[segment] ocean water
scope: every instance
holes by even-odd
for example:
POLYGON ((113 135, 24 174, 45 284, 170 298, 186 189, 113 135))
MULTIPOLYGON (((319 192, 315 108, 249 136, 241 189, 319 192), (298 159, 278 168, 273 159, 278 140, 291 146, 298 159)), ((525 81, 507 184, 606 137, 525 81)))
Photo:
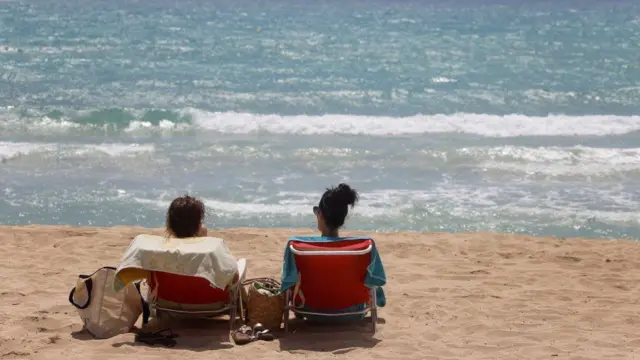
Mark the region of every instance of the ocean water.
POLYGON ((348 219, 347 229, 434 231, 493 231, 565 236, 640 238, 640 4, 636 1, 398 1, 190 0, 184 1, 4 0, 0 2, 0 224, 144 225, 162 227, 165 210, 172 199, 187 192, 202 198, 208 207, 207 226, 309 227, 315 224, 311 209, 326 187, 345 181, 361 191, 361 201, 348 219))

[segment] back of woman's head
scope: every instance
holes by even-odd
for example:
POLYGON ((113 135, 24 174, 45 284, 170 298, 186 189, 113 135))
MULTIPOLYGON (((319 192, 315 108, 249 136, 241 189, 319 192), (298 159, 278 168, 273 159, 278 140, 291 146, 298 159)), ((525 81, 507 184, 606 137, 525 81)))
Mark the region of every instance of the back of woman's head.
POLYGON ((198 236, 204 218, 205 210, 204 204, 199 200, 186 194, 185 196, 174 199, 171 204, 167 212, 166 221, 166 228, 169 233, 178 238, 185 238, 198 236))
POLYGON ((359 200, 359 196, 356 190, 351 188, 349 185, 342 183, 336 187, 328 188, 323 195, 319 204, 319 208, 326 225, 333 229, 337 229, 344 225, 345 219, 348 213, 348 208, 349 206, 353 207, 359 200))

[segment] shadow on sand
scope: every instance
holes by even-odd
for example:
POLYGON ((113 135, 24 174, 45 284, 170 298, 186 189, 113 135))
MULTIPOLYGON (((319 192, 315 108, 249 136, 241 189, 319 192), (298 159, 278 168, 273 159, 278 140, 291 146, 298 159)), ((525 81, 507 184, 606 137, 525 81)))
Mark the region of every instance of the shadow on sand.
MULTIPOLYGON (((345 354, 357 349, 369 349, 374 347, 381 341, 376 338, 372 331, 370 317, 361 322, 340 323, 322 323, 306 320, 290 319, 290 331, 288 335, 282 330, 275 333, 280 350, 296 354, 301 351, 322 352, 330 352, 334 354, 345 354)), ((185 350, 198 352, 231 348, 235 345, 230 337, 228 320, 220 319, 184 320, 180 321, 176 320, 171 321, 152 319, 145 328, 144 332, 152 332, 167 329, 180 336, 176 339, 176 345, 171 349, 185 350)), ((116 348, 131 346, 135 347, 140 346, 146 347, 153 346, 134 341, 135 334, 131 333, 122 336, 126 338, 111 344, 116 348)), ((74 339, 84 341, 96 340, 91 334, 85 331, 77 331, 70 334, 74 339)), ((384 324, 385 320, 378 317, 378 324, 384 324)), ((242 323, 238 321, 235 327, 239 327, 242 323)), ((162 345, 155 345, 155 347, 162 347, 162 345)))
MULTIPOLYGON (((283 330, 278 335, 281 350, 293 353, 301 350, 319 352, 331 352, 335 354, 344 354, 356 349, 367 349, 375 347, 380 341, 376 338, 372 331, 370 318, 366 318, 363 322, 358 322, 341 324, 321 323, 306 320, 294 319, 290 319, 290 334, 285 334, 283 330)), ((385 323, 384 319, 378 318, 378 324, 385 323)))
MULTIPOLYGON (((148 332, 153 332, 166 329, 171 329, 172 333, 179 336, 175 339, 176 344, 172 349, 195 351, 195 352, 224 349, 228 349, 234 346, 229 334, 229 322, 223 318, 221 319, 199 319, 176 321, 155 321, 153 318, 143 331, 148 332)), ((161 347, 163 345, 150 345, 134 341, 135 334, 131 334, 130 340, 117 342, 111 346, 118 348, 126 346, 161 347)), ((235 326, 240 326, 238 322, 235 326)))

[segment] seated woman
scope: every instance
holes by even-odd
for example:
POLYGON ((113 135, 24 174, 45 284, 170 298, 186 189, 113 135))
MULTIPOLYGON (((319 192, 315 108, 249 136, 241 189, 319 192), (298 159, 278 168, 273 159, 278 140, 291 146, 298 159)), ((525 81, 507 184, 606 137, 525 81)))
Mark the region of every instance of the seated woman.
MULTIPOLYGON (((142 234, 135 237, 123 255, 114 277, 114 288, 119 292, 128 284, 145 279, 149 286, 147 300, 150 306, 156 310, 156 314, 168 314, 184 317, 206 317, 235 312, 239 291, 238 283, 243 279, 246 273, 246 259, 235 259, 223 239, 206 236, 207 231, 204 225, 205 205, 198 199, 188 196, 184 196, 173 200, 167 212, 166 223, 167 236, 142 234)), ((149 314, 143 315, 143 324, 148 320, 149 314)))
MULTIPOLYGON (((316 217, 318 228, 323 238, 311 237, 294 237, 289 240, 298 241, 307 241, 320 243, 325 242, 343 241, 348 238, 341 238, 339 234, 339 230, 344 224, 349 210, 349 206, 353 208, 359 199, 358 192, 346 184, 342 183, 335 187, 331 187, 324 192, 317 206, 313 206, 313 211, 316 217)), ((382 287, 386 281, 386 276, 380 259, 374 246, 372 253, 372 263, 370 268, 375 279, 374 283, 364 280, 376 287, 377 301, 377 305, 381 307, 385 305, 385 299, 382 287)), ((305 315, 296 314, 297 317, 303 317, 318 321, 348 321, 364 317, 364 315, 353 315, 335 316, 329 317, 325 316, 305 315)), ((294 282, 293 278, 298 279, 295 272, 287 262, 287 256, 285 253, 285 265, 283 271, 283 288, 290 288, 294 282)), ((341 313, 359 311, 365 309, 365 304, 359 304, 352 307, 336 311, 337 314, 341 313)), ((301 310, 314 312, 314 309, 304 306, 301 310)))
MULTIPOLYGON (((211 287, 206 280, 199 278, 191 278, 165 273, 156 273, 156 277, 149 279, 152 288, 157 286, 156 280, 163 282, 163 286, 158 287, 158 303, 166 307, 196 310, 201 309, 219 308, 225 304, 217 301, 211 304, 212 299, 220 298, 220 290, 211 287)), ((207 229, 204 225, 205 207, 202 201, 190 196, 187 195, 174 199, 170 205, 166 217, 166 230, 169 237, 182 239, 207 236, 207 229)), ((237 271, 231 283, 235 284, 239 279, 237 271)), ((231 256, 230 252, 227 256, 231 256)))

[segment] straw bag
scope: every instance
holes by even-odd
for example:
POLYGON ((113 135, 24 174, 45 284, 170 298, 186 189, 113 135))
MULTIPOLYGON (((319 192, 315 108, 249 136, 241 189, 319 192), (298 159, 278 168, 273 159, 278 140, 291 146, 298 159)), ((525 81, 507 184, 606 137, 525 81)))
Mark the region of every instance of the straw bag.
POLYGON ((250 279, 242 283, 243 287, 248 285, 247 296, 247 322, 251 327, 260 322, 265 328, 273 330, 279 329, 281 324, 284 310, 284 297, 280 290, 281 285, 277 280, 269 278, 257 278, 250 279))

